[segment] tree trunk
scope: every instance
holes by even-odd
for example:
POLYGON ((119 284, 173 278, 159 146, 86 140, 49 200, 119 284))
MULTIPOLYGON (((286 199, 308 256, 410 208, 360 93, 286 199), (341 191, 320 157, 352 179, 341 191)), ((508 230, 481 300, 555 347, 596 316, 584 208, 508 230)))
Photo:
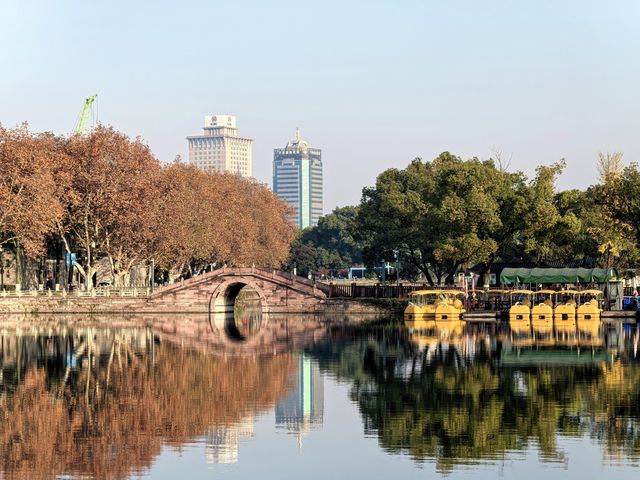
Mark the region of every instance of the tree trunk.
POLYGON ((21 289, 22 283, 23 272, 22 271, 22 261, 20 244, 18 240, 14 241, 15 255, 15 270, 16 290, 21 289))
POLYGON ((88 244, 87 247, 86 271, 85 280, 85 291, 89 291, 93 290, 93 278, 92 263, 92 259, 91 257, 92 253, 91 248, 88 244))

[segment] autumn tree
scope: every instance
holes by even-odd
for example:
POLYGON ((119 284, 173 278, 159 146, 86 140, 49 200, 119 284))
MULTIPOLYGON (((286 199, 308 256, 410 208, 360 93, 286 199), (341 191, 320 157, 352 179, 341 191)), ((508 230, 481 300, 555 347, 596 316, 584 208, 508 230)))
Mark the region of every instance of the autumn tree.
POLYGON ((45 251, 45 239, 54 232, 57 222, 63 217, 63 209, 58 199, 58 193, 64 189, 68 180, 67 176, 59 172, 66 161, 62 140, 50 133, 36 134, 29 132, 27 125, 22 125, 11 130, 0 126, 0 249, 9 244, 15 249, 17 261, 21 256, 21 248, 27 256, 42 255, 45 251))
POLYGON ((63 196, 67 214, 59 224, 58 232, 68 252, 72 252, 72 245, 76 244, 82 255, 77 267, 88 289, 93 288, 93 276, 97 271, 96 261, 101 254, 109 259, 116 286, 135 263, 148 257, 153 227, 151 208, 157 197, 157 185, 160 168, 159 164, 149 149, 140 139, 132 140, 110 127, 99 126, 88 136, 75 135, 68 140, 67 149, 70 158, 69 171, 72 181, 71 189, 63 196))
POLYGON ((265 266, 279 267, 283 266, 287 259, 291 244, 296 234, 296 227, 290 222, 291 208, 265 185, 252 181, 247 181, 236 176, 235 179, 247 185, 247 196, 242 203, 239 198, 234 205, 245 207, 242 209, 251 213, 250 223, 253 227, 253 235, 249 238, 251 246, 249 250, 249 256, 244 259, 244 263, 265 266))
POLYGON ((199 270, 212 263, 219 265, 238 265, 281 266, 287 258, 296 228, 288 221, 289 211, 288 206, 266 187, 255 182, 232 174, 209 173, 177 161, 163 168, 155 223, 154 245, 157 263, 168 270, 172 278, 193 270, 199 270))

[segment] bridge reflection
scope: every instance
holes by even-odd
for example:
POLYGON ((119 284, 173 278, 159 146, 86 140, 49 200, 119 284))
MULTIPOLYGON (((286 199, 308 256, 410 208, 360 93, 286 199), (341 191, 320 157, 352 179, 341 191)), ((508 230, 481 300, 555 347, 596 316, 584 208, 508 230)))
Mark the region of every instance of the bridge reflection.
POLYGON ((189 315, 168 317, 45 317, 0 323, 0 415, 6 420, 0 432, 0 476, 8 478, 42 478, 54 474, 102 478, 125 478, 149 468, 165 446, 180 447, 190 442, 201 441, 203 462, 230 464, 242 459, 242 444, 253 438, 256 419, 272 410, 277 427, 301 438, 323 425, 327 376, 350 385, 350 400, 356 404, 367 436, 375 436, 385 453, 408 455, 418 463, 432 461, 442 473, 464 465, 503 460, 516 452, 526 452, 535 446, 542 462, 561 462, 568 458, 559 441, 560 437, 587 438, 601 445, 606 458, 640 460, 640 365, 638 328, 618 324, 572 335, 560 331, 540 338, 529 331, 495 324, 453 324, 415 335, 401 328, 326 323, 319 318, 262 315, 259 329, 244 331, 244 339, 231 338, 209 315, 189 315))
POLYGON ((61 327, 25 323, 12 327, 5 325, 0 334, 0 415, 6 419, 0 432, 0 476, 11 478, 47 478, 58 475, 100 478, 127 478, 133 473, 149 467, 164 445, 180 446, 201 437, 207 438, 206 459, 213 462, 233 462, 237 455, 238 441, 251 435, 253 418, 274 406, 286 393, 290 379, 297 369, 296 357, 291 353, 261 356, 204 354, 189 347, 189 342, 173 343, 150 327, 111 328, 79 321, 69 326, 61 327))

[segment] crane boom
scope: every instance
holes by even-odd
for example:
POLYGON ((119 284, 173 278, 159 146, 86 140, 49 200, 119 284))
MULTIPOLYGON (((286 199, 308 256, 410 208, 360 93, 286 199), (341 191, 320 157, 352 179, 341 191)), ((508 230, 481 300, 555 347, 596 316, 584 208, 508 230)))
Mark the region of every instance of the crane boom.
POLYGON ((89 121, 91 119, 93 110, 93 105, 97 97, 97 93, 93 95, 88 97, 84 101, 84 103, 79 115, 74 131, 74 132, 78 134, 82 134, 86 133, 89 121))

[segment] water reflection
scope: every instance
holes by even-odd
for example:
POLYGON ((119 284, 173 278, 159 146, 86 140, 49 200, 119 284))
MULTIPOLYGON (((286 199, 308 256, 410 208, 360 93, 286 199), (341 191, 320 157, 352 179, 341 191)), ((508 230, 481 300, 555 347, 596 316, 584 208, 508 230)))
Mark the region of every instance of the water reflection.
POLYGON ((164 444, 178 446, 206 434, 213 438, 210 459, 228 461, 235 456, 232 437, 243 438, 247 425, 257 413, 270 409, 285 392, 288 379, 297 367, 291 354, 256 358, 207 355, 166 342, 160 342, 150 329, 121 329, 80 328, 68 331, 64 334, 25 334, 5 331, 1 338, 2 374, 0 386, 4 399, 0 404, 0 415, 7 420, 0 432, 0 467, 5 474, 20 478, 48 477, 54 472, 101 478, 126 478, 131 474, 148 468, 164 444))
POLYGON ((300 446, 302 442, 302 438, 313 429, 322 425, 324 408, 324 381, 317 363, 313 362, 311 358, 301 354, 298 359, 298 371, 292 379, 288 395, 277 404, 275 413, 276 425, 285 428, 290 432, 296 435, 300 446))
POLYGON ((238 462, 239 448, 240 441, 248 440, 254 436, 254 426, 255 418, 253 414, 249 414, 238 423, 227 425, 217 425, 211 428, 207 434, 206 447, 206 453, 207 463, 214 464, 234 464, 238 462))
POLYGON ((235 300, 233 313, 225 315, 225 323, 226 331, 229 336, 238 340, 244 340, 256 334, 260 329, 262 325, 263 316, 261 300, 259 295, 252 287, 245 286, 239 292, 235 300))
MULTIPOLYGON (((346 383, 365 436, 374 436, 386 455, 409 457, 414 464, 432 463, 444 474, 465 466, 496 464, 517 456, 538 455, 537 461, 567 468, 570 456, 561 439, 598 444, 605 459, 626 469, 640 465, 640 363, 638 359, 639 329, 628 325, 585 325, 579 330, 541 330, 529 325, 470 324, 459 321, 431 326, 417 333, 394 327, 331 325, 316 317, 264 316, 258 329, 238 342, 216 327, 216 317, 185 317, 129 319, 119 327, 104 327, 104 321, 87 322, 72 320, 46 319, 9 325, 0 331, 0 414, 5 421, 0 429, 0 476, 19 478, 48 477, 52 474, 97 478, 124 478, 149 472, 165 447, 180 449, 192 442, 200 442, 200 462, 211 467, 255 462, 247 445, 280 430, 296 436, 299 444, 332 421, 328 412, 335 412, 335 385, 346 383), (270 432, 255 428, 268 411, 270 432)), ((339 448, 343 432, 338 429, 329 440, 339 448)), ((324 458, 339 453, 325 447, 324 458)), ((288 455, 274 449, 268 456, 288 455)))
POLYGON ((503 460, 518 451, 524 452, 536 447, 543 462, 567 462, 567 455, 558 445, 558 437, 590 438, 601 444, 607 458, 637 463, 640 459, 640 370, 637 360, 638 330, 634 327, 599 327, 599 336, 551 332, 543 337, 518 329, 505 329, 492 325, 459 325, 411 335, 407 343, 401 332, 387 331, 314 352, 324 369, 353 384, 352 399, 357 402, 367 433, 378 437, 381 446, 387 453, 408 455, 417 463, 433 461, 440 472, 452 471, 456 466, 503 460))

